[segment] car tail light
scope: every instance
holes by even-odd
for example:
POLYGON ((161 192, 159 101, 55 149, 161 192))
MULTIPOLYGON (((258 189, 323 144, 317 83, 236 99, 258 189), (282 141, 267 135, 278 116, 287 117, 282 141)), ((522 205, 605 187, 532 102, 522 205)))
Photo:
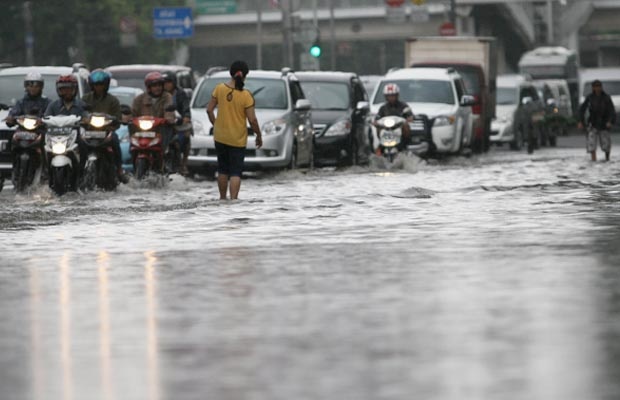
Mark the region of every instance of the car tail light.
POLYGON ((474 96, 475 102, 473 106, 472 105, 472 110, 473 114, 478 115, 480 115, 482 112, 482 105, 480 100, 480 96, 476 95, 474 96))

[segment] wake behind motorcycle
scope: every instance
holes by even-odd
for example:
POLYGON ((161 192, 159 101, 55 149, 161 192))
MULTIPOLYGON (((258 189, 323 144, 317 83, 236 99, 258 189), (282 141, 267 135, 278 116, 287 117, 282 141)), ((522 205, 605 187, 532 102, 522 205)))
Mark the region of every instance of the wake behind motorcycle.
POLYGON ((114 190, 119 184, 114 161, 114 154, 112 146, 112 133, 118 128, 118 121, 112 116, 102 113, 94 113, 87 117, 84 123, 84 129, 81 134, 84 143, 88 151, 86 157, 86 162, 84 168, 82 183, 82 187, 87 190, 93 190, 97 187, 106 190, 114 190))
POLYGON ((45 140, 45 149, 48 154, 49 170, 49 186, 59 196, 64 194, 68 191, 73 191, 77 190, 77 183, 79 175, 80 165, 80 159, 77 140, 80 129, 81 117, 73 115, 66 116, 65 115, 45 117, 43 121, 47 128, 45 140))
POLYGON ((41 141, 43 137, 44 127, 42 121, 36 116, 30 115, 26 115, 15 118, 18 127, 11 140, 12 158, 12 181, 15 191, 22 192, 32 185, 40 177, 44 159, 42 153, 41 141))
POLYGON ((130 125, 130 133, 131 137, 130 146, 130 150, 134 166, 134 174, 137 179, 141 180, 153 173, 162 174, 164 165, 164 145, 163 141, 168 122, 165 118, 161 118, 149 116, 141 116, 133 119, 130 125))

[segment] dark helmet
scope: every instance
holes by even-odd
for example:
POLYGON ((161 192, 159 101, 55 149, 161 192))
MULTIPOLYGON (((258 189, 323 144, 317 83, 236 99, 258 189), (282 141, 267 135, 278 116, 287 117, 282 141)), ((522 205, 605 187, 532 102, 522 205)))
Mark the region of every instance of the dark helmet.
POLYGON ((101 69, 94 69, 90 74, 88 78, 89 85, 92 89, 95 84, 101 84, 105 85, 106 92, 109 88, 111 79, 111 74, 101 69))
POLYGON ((69 87, 74 89, 74 93, 77 92, 78 84, 78 82, 74 75, 62 75, 57 78, 56 83, 56 90, 58 95, 60 96, 60 89, 63 88, 69 87))
POLYGON ((176 73, 172 71, 166 71, 162 73, 162 75, 164 82, 172 82, 175 88, 177 85, 177 80, 176 73))

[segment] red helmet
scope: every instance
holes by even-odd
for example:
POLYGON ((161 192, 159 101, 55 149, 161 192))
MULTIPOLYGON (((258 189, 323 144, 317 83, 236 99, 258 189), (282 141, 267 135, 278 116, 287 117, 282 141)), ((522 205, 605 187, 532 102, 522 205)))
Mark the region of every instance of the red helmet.
POLYGON ((145 86, 147 89, 151 86, 157 84, 162 84, 164 83, 164 79, 163 75, 159 72, 155 71, 156 72, 151 72, 146 75, 144 80, 145 86))
POLYGON ((69 87, 75 89, 73 90, 77 90, 78 86, 78 82, 76 78, 72 75, 62 75, 57 78, 56 83, 56 89, 59 96, 60 96, 60 89, 63 88, 69 87))

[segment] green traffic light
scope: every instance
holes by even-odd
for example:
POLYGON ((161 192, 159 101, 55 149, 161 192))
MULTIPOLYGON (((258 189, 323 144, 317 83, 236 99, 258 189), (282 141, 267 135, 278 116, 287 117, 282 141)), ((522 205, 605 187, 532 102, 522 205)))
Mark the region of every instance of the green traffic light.
POLYGON ((311 56, 316 58, 320 57, 322 50, 321 52, 321 48, 319 45, 315 44, 310 48, 309 52, 311 56))

